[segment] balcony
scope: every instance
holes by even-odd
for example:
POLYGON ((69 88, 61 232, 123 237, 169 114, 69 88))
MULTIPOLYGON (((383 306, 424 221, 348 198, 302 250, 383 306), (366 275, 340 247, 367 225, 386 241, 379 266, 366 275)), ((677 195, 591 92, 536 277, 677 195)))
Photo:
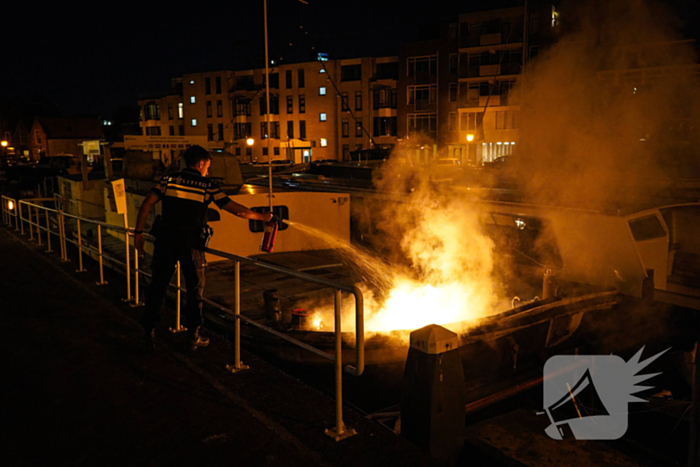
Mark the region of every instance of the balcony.
POLYGON ((397 116, 397 110, 391 108, 387 106, 387 107, 380 108, 376 110, 375 111, 375 116, 380 117, 393 117, 397 116))
POLYGON ((482 34, 480 37, 480 45, 482 46, 498 44, 502 44, 502 37, 501 33, 494 33, 492 34, 482 34))
POLYGON ((500 75, 501 73, 501 65, 496 64, 494 65, 483 65, 479 67, 479 76, 483 77, 486 76, 491 76, 500 75))

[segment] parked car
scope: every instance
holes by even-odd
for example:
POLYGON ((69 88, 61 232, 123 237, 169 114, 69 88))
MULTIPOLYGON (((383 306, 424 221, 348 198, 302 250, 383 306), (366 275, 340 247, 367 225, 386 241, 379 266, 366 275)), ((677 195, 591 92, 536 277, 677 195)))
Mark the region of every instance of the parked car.
POLYGON ((513 156, 502 156, 493 160, 492 162, 484 163, 482 171, 482 179, 485 184, 498 187, 506 185, 509 186, 514 184, 518 179, 515 166, 513 162, 513 156))
POLYGON ((461 166, 461 162, 459 159, 453 158, 445 158, 443 159, 438 159, 437 161, 437 165, 440 166, 461 166))

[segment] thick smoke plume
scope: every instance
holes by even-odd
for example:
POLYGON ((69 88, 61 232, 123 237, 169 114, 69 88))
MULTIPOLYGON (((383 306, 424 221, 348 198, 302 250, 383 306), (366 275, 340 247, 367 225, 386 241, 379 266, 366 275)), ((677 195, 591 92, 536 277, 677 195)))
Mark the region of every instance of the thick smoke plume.
POLYGON ((640 0, 600 0, 577 5, 562 5, 562 30, 558 42, 531 62, 515 88, 521 101, 520 147, 516 159, 520 176, 529 199, 540 203, 574 205, 599 209, 616 209, 623 203, 639 202, 670 189, 667 177, 682 171, 684 177, 690 177, 689 168, 698 168, 691 149, 696 138, 689 126, 698 117, 697 100, 698 91, 689 72, 696 62, 693 43, 681 40, 673 31, 679 25, 660 5, 640 0))

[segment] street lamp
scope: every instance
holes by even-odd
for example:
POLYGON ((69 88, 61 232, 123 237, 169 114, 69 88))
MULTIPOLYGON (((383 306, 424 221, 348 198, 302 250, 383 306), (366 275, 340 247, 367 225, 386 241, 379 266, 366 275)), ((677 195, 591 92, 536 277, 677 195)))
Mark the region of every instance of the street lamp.
POLYGON ((467 134, 466 137, 467 142, 472 142, 474 139, 474 134, 467 134))
POLYGON ((247 137, 246 142, 248 146, 253 146, 255 141, 253 138, 248 138, 247 137))

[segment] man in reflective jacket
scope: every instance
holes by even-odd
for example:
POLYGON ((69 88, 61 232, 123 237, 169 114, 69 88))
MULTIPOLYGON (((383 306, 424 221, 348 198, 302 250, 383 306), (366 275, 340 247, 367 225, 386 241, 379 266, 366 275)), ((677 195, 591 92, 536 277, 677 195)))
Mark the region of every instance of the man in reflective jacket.
POLYGON ((147 295, 142 323, 145 333, 145 344, 147 348, 153 349, 155 324, 160 320, 160 314, 167 289, 179 260, 187 290, 187 301, 185 319, 188 335, 188 347, 191 351, 208 345, 209 339, 199 334, 199 328, 203 324, 202 309, 202 299, 205 282, 206 262, 204 250, 205 242, 206 215, 209 203, 214 202, 219 208, 242 218, 270 222, 273 213, 257 213, 231 200, 220 188, 216 181, 206 178, 211 162, 211 155, 206 149, 196 145, 187 149, 184 154, 186 168, 163 178, 147 195, 139 210, 135 231, 135 247, 139 252, 144 253, 145 240, 143 236, 143 229, 150 212, 159 201, 163 202, 161 224, 158 229, 152 263, 152 282, 147 295))

